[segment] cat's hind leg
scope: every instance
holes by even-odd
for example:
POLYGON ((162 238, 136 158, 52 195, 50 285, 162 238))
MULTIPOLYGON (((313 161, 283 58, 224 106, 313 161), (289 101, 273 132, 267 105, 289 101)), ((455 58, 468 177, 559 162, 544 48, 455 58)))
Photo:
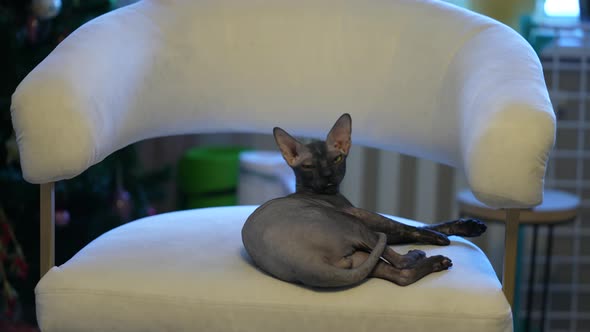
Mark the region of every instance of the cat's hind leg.
POLYGON ((309 286, 320 287, 343 287, 355 285, 367 278, 381 259, 382 254, 386 247, 386 238, 385 234, 379 233, 374 234, 376 240, 370 244, 374 244, 363 260, 356 265, 350 263, 354 263, 349 256, 335 261, 331 261, 324 255, 316 255, 312 257, 297 257, 302 260, 298 267, 297 278, 301 283, 309 286))
POLYGON ((426 258, 426 253, 420 250, 411 250, 404 254, 400 254, 395 251, 390 247, 386 247, 382 255, 385 260, 395 267, 400 269, 409 268, 416 265, 420 261, 426 258))
MULTIPOLYGON (((404 254, 400 254, 395 251, 390 247, 386 246, 381 255, 381 258, 385 259, 388 263, 398 268, 406 268, 414 266, 419 261, 426 257, 426 253, 420 250, 411 250, 404 254)), ((338 261, 333 263, 336 266, 342 268, 349 269, 355 266, 353 258, 354 253, 360 251, 355 251, 350 255, 343 257, 338 261)), ((364 252, 361 248, 360 252, 364 252)))
MULTIPOLYGON (((369 276, 387 280, 401 286, 407 286, 415 282, 432 273, 446 270, 452 266, 451 260, 447 257, 438 255, 436 256, 426 257, 417 261, 412 267, 406 268, 399 268, 385 262, 381 261, 377 264, 369 276)), ((358 251, 349 257, 351 258, 353 267, 361 264, 367 259, 368 253, 360 251, 358 251)))

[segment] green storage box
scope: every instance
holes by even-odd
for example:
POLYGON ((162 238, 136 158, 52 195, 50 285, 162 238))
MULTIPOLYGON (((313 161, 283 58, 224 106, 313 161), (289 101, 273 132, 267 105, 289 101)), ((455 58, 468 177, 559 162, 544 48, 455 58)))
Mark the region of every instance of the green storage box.
POLYGON ((181 198, 181 208, 186 209, 216 206, 222 206, 235 205, 237 201, 236 191, 237 187, 239 170, 239 155, 246 148, 234 146, 213 146, 209 147, 192 148, 186 151, 181 158, 178 165, 178 176, 177 174, 178 187, 181 198))

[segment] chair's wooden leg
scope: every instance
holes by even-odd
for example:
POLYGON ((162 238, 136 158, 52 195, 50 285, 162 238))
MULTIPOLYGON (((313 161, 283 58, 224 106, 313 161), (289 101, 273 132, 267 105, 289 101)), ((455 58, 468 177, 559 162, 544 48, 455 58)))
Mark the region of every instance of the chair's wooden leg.
POLYGON ((54 265, 55 261, 55 223, 54 225, 55 217, 55 211, 54 182, 43 184, 40 185, 40 271, 41 277, 47 273, 54 265))
POLYGON ((514 306, 516 278, 518 246, 520 215, 520 210, 516 209, 506 209, 505 238, 505 246, 502 285, 504 293, 510 305, 514 306))

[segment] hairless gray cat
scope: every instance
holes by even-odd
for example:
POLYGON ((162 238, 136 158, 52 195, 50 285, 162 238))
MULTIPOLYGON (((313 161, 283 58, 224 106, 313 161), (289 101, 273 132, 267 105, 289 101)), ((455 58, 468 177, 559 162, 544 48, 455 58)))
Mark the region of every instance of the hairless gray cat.
POLYGON ((423 251, 412 250, 405 254, 399 254, 386 245, 393 244, 417 242, 447 246, 450 242, 447 235, 480 236, 486 229, 485 223, 472 219, 460 219, 439 224, 420 227, 409 226, 370 211, 354 207, 339 191, 339 186, 345 175, 347 157, 351 144, 351 116, 344 113, 336 122, 324 141, 317 141, 304 145, 280 128, 274 128, 274 137, 285 160, 294 171, 296 178, 296 192, 288 196, 271 200, 262 205, 251 214, 242 229, 242 239, 246 250, 257 266, 271 275, 282 280, 314 287, 339 287, 356 285, 369 277, 382 278, 403 286, 411 284, 433 272, 445 270, 452 266, 451 260, 443 255, 427 257, 423 251))

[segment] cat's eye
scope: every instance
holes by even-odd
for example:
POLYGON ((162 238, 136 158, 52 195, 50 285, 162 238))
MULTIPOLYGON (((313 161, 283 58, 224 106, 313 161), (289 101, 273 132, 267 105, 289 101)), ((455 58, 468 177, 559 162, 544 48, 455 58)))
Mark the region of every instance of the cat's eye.
POLYGON ((339 155, 333 159, 333 163, 335 164, 339 163, 343 161, 343 156, 341 155, 339 155))
POLYGON ((307 170, 315 168, 314 167, 314 165, 312 164, 303 164, 300 166, 304 169, 308 169, 307 170))

